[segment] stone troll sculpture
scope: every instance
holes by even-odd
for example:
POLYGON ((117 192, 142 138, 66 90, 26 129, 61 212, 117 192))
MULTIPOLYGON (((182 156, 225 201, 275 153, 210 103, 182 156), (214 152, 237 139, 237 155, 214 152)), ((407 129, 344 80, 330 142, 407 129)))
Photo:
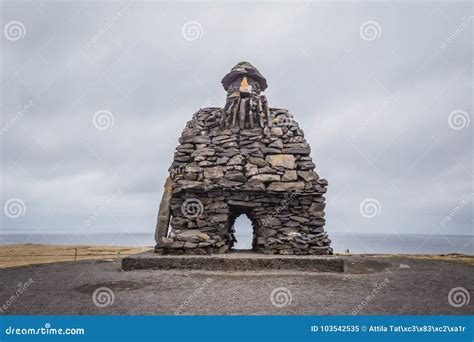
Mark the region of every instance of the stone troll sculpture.
POLYGON ((324 255, 332 254, 331 242, 324 230, 325 218, 324 210, 327 181, 320 178, 314 170, 315 166, 310 155, 310 147, 304 138, 304 134, 287 109, 269 107, 267 99, 262 93, 267 87, 267 82, 257 69, 247 62, 240 62, 222 79, 222 84, 227 93, 225 107, 201 108, 187 124, 183 131, 170 168, 159 210, 155 236, 156 243, 155 252, 163 254, 208 254, 229 252, 235 243, 234 224, 237 217, 245 213, 253 225, 252 250, 266 254, 297 255, 313 254, 324 255))

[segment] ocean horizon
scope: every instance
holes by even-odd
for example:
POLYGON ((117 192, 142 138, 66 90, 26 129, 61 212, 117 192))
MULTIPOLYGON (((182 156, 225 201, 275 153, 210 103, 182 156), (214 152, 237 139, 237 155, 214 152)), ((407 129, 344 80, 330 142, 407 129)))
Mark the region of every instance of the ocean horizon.
MULTIPOLYGON (((363 233, 342 233, 334 232, 329 234, 335 254, 348 251, 352 253, 392 253, 415 254, 441 254, 456 253, 474 255, 474 236, 466 235, 391 234, 363 233)), ((59 232, 9 232, 0 232, 0 245, 20 244, 24 243, 60 245, 95 245, 138 246, 154 246, 154 233, 132 233, 126 232, 82 234, 67 234, 59 232)), ((239 241, 236 245, 236 249, 250 249, 250 237, 239 241)))

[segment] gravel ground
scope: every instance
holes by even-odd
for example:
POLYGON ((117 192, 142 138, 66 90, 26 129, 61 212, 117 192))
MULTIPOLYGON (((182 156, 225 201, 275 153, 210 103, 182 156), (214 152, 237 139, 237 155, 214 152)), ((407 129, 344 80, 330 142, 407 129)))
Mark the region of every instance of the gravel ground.
POLYGON ((194 315, 349 315, 355 312, 362 315, 474 315, 474 307, 472 301, 461 307, 453 307, 448 300, 448 294, 454 287, 462 287, 472 294, 474 279, 474 266, 461 262, 438 260, 423 260, 406 257, 356 256, 345 256, 346 273, 319 273, 288 271, 259 271, 237 272, 136 270, 132 271, 121 271, 119 259, 69 262, 0 269, 0 314, 15 315, 170 315, 177 314, 194 315), (107 287, 113 296, 113 304, 105 291, 95 299, 98 304, 110 304, 103 307, 95 305, 93 299, 95 289, 107 287), (32 282, 22 292, 18 293, 19 285, 26 284, 31 277, 32 282))

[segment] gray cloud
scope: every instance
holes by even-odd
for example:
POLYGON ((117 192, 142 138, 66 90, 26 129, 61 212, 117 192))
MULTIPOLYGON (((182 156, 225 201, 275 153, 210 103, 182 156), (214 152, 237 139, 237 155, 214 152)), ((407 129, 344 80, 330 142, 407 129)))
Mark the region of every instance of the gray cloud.
POLYGON ((449 127, 448 116, 453 110, 462 109, 472 117, 472 19, 464 30, 462 22, 473 14, 469 3, 309 3, 305 4, 271 3, 245 4, 127 2, 2 2, 2 28, 13 19, 22 22, 27 30, 24 39, 11 41, 1 36, 2 80, 1 91, 2 127, 6 127, 31 100, 34 105, 2 133, 2 203, 13 196, 23 199, 27 207, 27 215, 17 219, 2 218, 2 230, 76 231, 85 227, 83 222, 120 188, 120 193, 89 230, 152 232, 164 180, 181 130, 199 107, 223 105, 225 95, 219 80, 239 60, 248 60, 258 67, 270 84, 266 94, 272 106, 289 108, 306 133, 319 174, 329 180, 327 216, 327 231, 472 234, 472 201, 444 228, 439 223, 472 189, 472 125, 459 131, 449 127), (362 217, 358 209, 361 201, 369 197, 378 199, 383 209, 373 220, 362 217), (92 122, 93 113, 104 109, 113 112, 114 122, 112 129, 97 131, 92 122), (359 30, 361 24, 369 20, 376 21, 381 27, 380 37, 372 41, 362 40, 359 30), (202 37, 191 41, 183 38, 182 25, 190 21, 198 21, 203 27, 202 37))

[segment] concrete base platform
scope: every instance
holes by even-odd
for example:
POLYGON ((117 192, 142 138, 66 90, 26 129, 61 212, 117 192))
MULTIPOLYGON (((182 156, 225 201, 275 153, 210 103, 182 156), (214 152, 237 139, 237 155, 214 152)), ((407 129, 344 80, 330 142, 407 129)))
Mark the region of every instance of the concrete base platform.
POLYGON ((287 255, 289 256, 259 254, 251 251, 238 251, 225 254, 203 255, 164 255, 156 254, 152 250, 142 253, 126 257, 122 259, 122 270, 151 269, 163 270, 174 269, 207 270, 212 271, 232 270, 237 271, 274 270, 310 271, 317 272, 344 272, 344 262, 342 258, 334 256, 299 255, 287 255))

